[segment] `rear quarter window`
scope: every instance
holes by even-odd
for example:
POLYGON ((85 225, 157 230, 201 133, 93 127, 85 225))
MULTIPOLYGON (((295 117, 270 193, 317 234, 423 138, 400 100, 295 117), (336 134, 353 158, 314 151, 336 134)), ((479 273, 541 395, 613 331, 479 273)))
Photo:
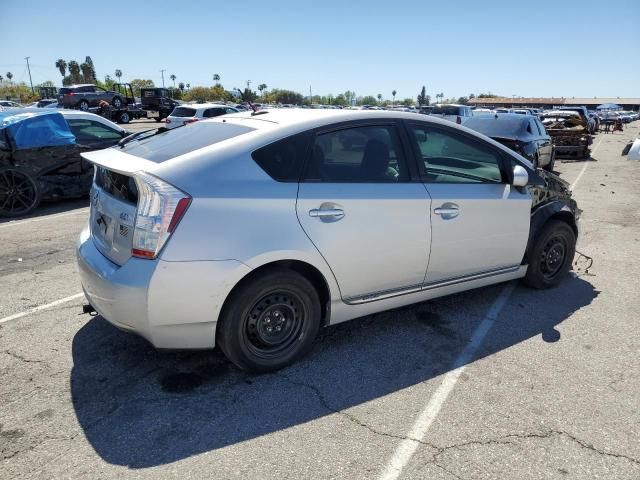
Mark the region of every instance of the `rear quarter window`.
POLYGON ((280 182, 297 182, 300 178, 304 161, 306 157, 309 139, 309 134, 303 133, 286 138, 259 149, 252 153, 253 160, 273 179, 280 182))

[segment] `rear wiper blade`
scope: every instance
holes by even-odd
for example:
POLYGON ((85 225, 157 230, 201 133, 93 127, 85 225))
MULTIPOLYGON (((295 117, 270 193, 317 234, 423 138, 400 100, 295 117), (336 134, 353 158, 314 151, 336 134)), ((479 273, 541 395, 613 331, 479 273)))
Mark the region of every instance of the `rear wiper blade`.
MULTIPOLYGON (((124 138, 116 144, 122 148, 130 142, 137 139, 142 135, 146 133, 155 132, 143 138, 150 138, 156 135, 170 131, 167 127, 161 127, 157 129, 151 129, 135 133, 124 138)), ((174 130, 185 126, 188 124, 183 124, 181 125, 170 130, 174 130)))

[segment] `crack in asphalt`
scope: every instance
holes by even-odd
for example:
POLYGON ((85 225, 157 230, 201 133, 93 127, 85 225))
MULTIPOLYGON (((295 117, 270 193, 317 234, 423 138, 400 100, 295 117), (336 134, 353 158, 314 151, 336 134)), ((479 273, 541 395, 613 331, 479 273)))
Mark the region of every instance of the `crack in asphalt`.
POLYGON ((1 353, 4 353, 14 358, 26 363, 42 363, 46 365, 48 364, 45 360, 41 360, 29 359, 19 354, 6 349, 1 353))

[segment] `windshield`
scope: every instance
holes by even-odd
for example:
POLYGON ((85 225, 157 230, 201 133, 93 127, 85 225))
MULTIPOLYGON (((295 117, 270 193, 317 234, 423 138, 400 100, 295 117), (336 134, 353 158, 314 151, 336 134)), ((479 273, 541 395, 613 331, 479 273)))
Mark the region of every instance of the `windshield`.
POLYGON ((158 163, 162 162, 223 141, 256 130, 250 127, 228 123, 207 121, 198 122, 182 127, 157 133, 150 132, 133 140, 121 147, 115 146, 125 153, 158 163))
POLYGON ((465 126, 490 137, 494 137, 513 138, 522 135, 524 130, 522 118, 494 118, 494 116, 475 116, 468 119, 464 124, 465 126))

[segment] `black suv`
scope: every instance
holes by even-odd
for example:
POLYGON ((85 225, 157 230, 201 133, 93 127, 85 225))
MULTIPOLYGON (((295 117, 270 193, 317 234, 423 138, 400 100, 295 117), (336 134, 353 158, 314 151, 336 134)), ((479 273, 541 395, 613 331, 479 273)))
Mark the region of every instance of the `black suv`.
POLYGON ((146 111, 148 118, 155 118, 158 122, 169 116, 175 107, 179 105, 179 103, 171 98, 169 90, 164 88, 141 88, 141 99, 142 109, 146 111))
POLYGON ((75 108, 86 111, 91 107, 98 107, 99 103, 103 100, 111 104, 114 108, 119 109, 125 104, 123 97, 118 92, 106 90, 93 84, 84 84, 80 85, 72 85, 67 87, 63 87, 58 90, 58 100, 59 104, 66 108, 75 108))

